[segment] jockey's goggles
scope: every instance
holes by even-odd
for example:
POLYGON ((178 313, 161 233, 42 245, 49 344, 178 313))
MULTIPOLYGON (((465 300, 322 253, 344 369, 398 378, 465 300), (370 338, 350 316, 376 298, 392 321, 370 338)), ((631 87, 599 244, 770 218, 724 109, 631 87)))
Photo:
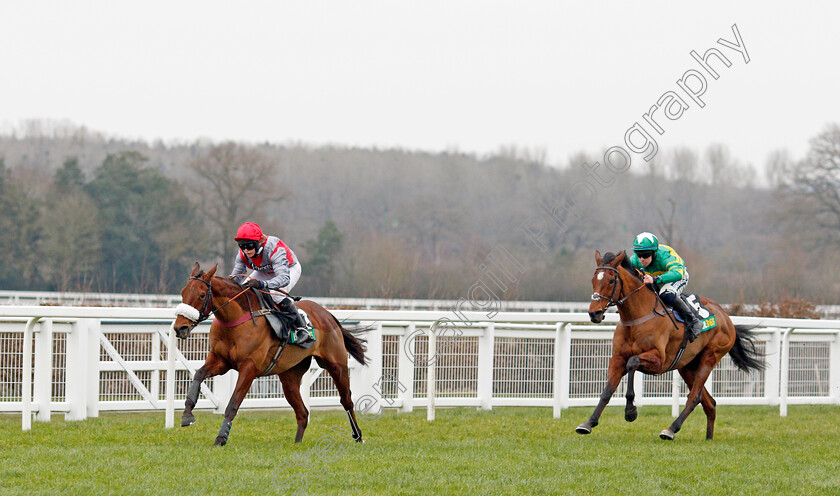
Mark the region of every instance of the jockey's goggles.
POLYGON ((242 241, 238 242, 238 245, 241 250, 256 250, 260 244, 256 241, 250 240, 245 240, 247 241, 242 241))
POLYGON ((645 258, 649 258, 653 256, 654 252, 655 251, 635 251, 636 256, 641 259, 645 258))

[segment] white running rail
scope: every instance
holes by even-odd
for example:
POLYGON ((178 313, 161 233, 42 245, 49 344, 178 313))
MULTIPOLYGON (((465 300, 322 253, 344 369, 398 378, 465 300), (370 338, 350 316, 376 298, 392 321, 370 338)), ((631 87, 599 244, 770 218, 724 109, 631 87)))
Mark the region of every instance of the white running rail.
MULTIPOLYGON (((608 314, 606 324, 593 326, 584 312, 502 312, 490 317, 480 312, 358 310, 332 310, 341 321, 373 327, 367 335, 369 366, 362 367, 350 359, 353 400, 401 411, 430 407, 427 417, 434 418, 434 407, 470 406, 486 409, 503 406, 550 406, 556 418, 568 407, 595 405, 604 386, 616 313, 608 314), (436 351, 429 358, 429 329, 434 329, 436 351)), ((109 410, 158 410, 165 413, 165 426, 174 425, 175 406, 181 407, 194 370, 201 366, 207 351, 208 322, 200 325, 189 339, 170 344, 170 327, 175 315, 172 308, 0 306, 0 411, 22 413, 22 429, 30 429, 32 419, 49 422, 51 413, 64 413, 67 420, 81 420, 109 410)), ((738 371, 726 356, 706 384, 719 404, 777 405, 784 417, 790 404, 840 404, 840 321, 733 317, 735 323, 755 326, 758 348, 767 355, 767 370, 749 374, 738 371)), ((671 405, 674 412, 685 400, 686 388, 674 373, 659 376, 637 376, 637 405, 671 405)), ((309 407, 339 407, 337 392, 327 376, 314 365, 303 379, 302 394, 309 407)), ((277 376, 255 380, 242 408, 288 408, 277 376)), ((206 381, 196 408, 223 412, 237 378, 235 371, 206 381)), ((615 396, 623 396, 623 382, 615 396)))

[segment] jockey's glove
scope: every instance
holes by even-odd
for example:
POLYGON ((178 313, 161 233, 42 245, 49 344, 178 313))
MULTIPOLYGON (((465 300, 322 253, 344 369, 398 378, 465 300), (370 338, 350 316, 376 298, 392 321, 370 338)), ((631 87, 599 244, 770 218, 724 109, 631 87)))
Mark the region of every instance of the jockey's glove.
POLYGON ((254 279, 249 279, 245 286, 253 288, 262 289, 265 287, 265 283, 262 281, 254 279))

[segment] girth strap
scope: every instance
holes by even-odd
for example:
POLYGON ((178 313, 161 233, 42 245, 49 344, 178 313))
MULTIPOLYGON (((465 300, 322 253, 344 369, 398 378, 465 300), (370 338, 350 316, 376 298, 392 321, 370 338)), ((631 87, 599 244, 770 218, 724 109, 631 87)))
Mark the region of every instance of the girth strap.
POLYGON ((268 366, 259 376, 267 376, 276 365, 279 360, 280 356, 286 345, 286 342, 281 342, 272 360, 268 366))
MULTIPOLYGON (((684 324, 684 333, 682 342, 680 347, 674 359, 667 370, 664 372, 667 372, 675 369, 676 366, 683 355, 686 348, 688 342, 689 332, 688 327, 684 324)), ((673 317, 669 312, 669 316, 671 316, 673 322, 673 317)))

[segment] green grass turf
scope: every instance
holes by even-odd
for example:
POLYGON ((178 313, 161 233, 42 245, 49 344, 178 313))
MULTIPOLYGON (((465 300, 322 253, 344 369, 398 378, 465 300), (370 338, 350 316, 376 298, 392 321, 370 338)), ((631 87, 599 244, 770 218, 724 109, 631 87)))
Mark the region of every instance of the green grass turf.
POLYGON ((840 494, 840 406, 790 406, 788 418, 781 418, 776 407, 719 406, 714 441, 705 441, 705 417, 699 409, 691 415, 674 442, 661 441, 657 434, 671 423, 670 407, 641 407, 638 421, 625 423, 622 406, 608 407, 599 424, 589 436, 576 435, 574 428, 591 414, 591 408, 564 409, 562 419, 552 419, 550 408, 500 408, 487 412, 468 408, 438 409, 435 422, 427 422, 425 409, 406 414, 387 411, 375 421, 359 422, 367 443, 358 445, 330 428, 348 429, 344 411, 313 411, 303 443, 294 446, 294 415, 289 411, 242 411, 234 422, 229 444, 223 448, 210 448, 223 417, 199 411, 195 426, 165 430, 163 413, 109 413, 81 422, 66 422, 57 414, 51 423, 34 422, 31 432, 20 431, 20 415, 0 415, 0 494, 293 494, 305 481, 307 488, 297 494, 340 495, 396 494, 480 494, 669 495, 840 494))

